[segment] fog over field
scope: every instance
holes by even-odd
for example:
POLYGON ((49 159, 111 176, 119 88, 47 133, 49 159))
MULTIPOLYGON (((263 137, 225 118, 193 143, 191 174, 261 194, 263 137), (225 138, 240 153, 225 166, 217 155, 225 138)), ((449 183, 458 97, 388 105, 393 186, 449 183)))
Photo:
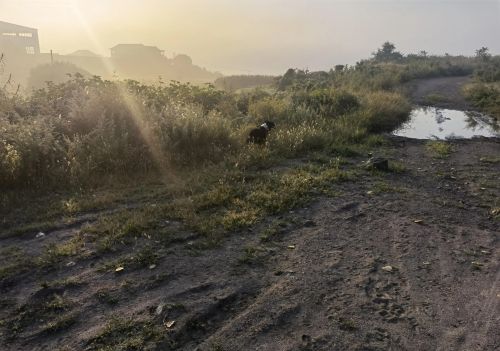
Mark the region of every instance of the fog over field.
POLYGON ((317 69, 328 69, 336 64, 351 64, 368 56, 382 41, 391 40, 404 53, 425 50, 432 54, 459 54, 472 55, 478 47, 487 46, 493 54, 500 53, 500 0, 456 0, 450 1, 428 0, 343 1, 321 0, 247 0, 243 1, 225 0, 106 0, 0 0, 0 20, 40 29, 41 50, 46 53, 51 49, 60 54, 67 54, 83 48, 107 56, 111 47, 119 43, 142 43, 159 47, 172 57, 176 53, 188 53, 198 65, 227 74, 236 73, 257 73, 280 74, 290 67, 317 69))

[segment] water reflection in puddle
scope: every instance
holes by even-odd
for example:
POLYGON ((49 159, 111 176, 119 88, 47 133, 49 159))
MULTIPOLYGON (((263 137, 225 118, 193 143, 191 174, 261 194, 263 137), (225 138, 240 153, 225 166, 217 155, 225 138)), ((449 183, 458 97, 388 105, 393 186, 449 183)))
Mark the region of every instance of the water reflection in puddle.
POLYGON ((441 139, 464 138, 471 138, 475 136, 496 137, 500 137, 500 125, 491 117, 475 112, 468 112, 430 107, 420 107, 413 110, 410 117, 410 120, 392 134, 399 136, 420 139, 441 139))

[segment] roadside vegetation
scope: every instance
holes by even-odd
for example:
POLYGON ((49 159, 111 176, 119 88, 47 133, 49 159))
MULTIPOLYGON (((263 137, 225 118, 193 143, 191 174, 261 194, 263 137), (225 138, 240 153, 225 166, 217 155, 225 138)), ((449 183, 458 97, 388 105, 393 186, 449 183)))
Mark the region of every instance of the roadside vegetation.
MULTIPOLYGON (((290 68, 282 77, 236 77, 220 81, 213 85, 198 86, 176 82, 148 85, 132 80, 110 81, 77 73, 65 82, 50 82, 26 95, 8 82, 0 88, 0 240, 8 241, 25 236, 39 238, 56 229, 78 228, 71 236, 29 249, 9 245, 0 250, 0 288, 16 286, 20 276, 33 278, 44 293, 19 306, 8 300, 0 300, 1 312, 0 327, 11 343, 17 338, 60 333, 82 322, 78 304, 61 293, 71 289, 81 289, 87 283, 74 276, 68 280, 44 281, 45 277, 62 266, 71 269, 79 262, 92 262, 90 270, 116 277, 140 270, 154 270, 175 243, 183 245, 193 257, 204 250, 216 247, 231 234, 257 228, 258 245, 271 243, 287 225, 312 225, 285 216, 319 196, 337 196, 340 183, 354 181, 362 174, 381 178, 367 194, 376 195, 397 191, 384 182, 384 174, 361 167, 360 157, 387 143, 382 133, 391 132, 408 118, 411 106, 402 88, 403 83, 420 78, 476 74, 478 78, 490 75, 480 70, 497 58, 430 56, 425 53, 402 55, 391 43, 386 43, 370 58, 350 67, 338 65, 328 72, 312 72, 290 68), (248 131, 266 120, 274 121, 278 127, 270 133, 265 145, 246 144, 248 131), (266 85, 265 89, 245 89, 255 85, 266 85)), ((173 327, 166 319, 161 327, 151 321, 114 318, 85 345, 90 350, 129 350, 165 342, 164 330, 173 327)), ((92 295, 93 302, 111 310, 129 295, 139 294, 169 279, 167 273, 155 275, 144 287, 131 279, 122 279, 119 286, 102 287, 92 295)), ((259 264, 263 250, 260 246, 241 248, 240 268, 259 264)), ((446 158, 454 151, 447 143, 431 142, 426 146, 433 157, 446 158)), ((395 162, 388 168, 388 174, 405 173, 405 165, 395 162)), ((344 330, 356 330, 355 322, 347 321, 344 330)))
POLYGON ((484 47, 476 51, 476 59, 479 63, 477 68, 474 73, 475 81, 464 88, 464 95, 472 102, 474 106, 486 112, 495 118, 500 120, 500 56, 492 56, 489 52, 487 48, 484 47))
MULTIPOLYGON (((292 160, 316 153, 324 155, 328 160, 354 156, 384 142, 379 133, 391 132, 407 119, 411 107, 401 87, 403 83, 413 79, 474 73, 481 82, 469 87, 467 91, 496 91, 492 85, 485 89, 485 84, 495 84, 498 59, 488 54, 487 49, 478 50, 476 57, 430 56, 425 52, 403 55, 390 43, 386 43, 369 58, 351 67, 338 65, 328 72, 312 72, 290 68, 282 77, 233 77, 227 81, 241 84, 273 83, 274 89, 257 89, 235 92, 220 90, 211 85, 198 86, 176 82, 147 85, 134 81, 109 81, 76 73, 67 82, 51 83, 24 96, 17 87, 5 83, 0 92, 0 209, 5 218, 0 228, 12 235, 37 228, 48 229, 62 214, 70 224, 82 213, 117 204, 169 196, 176 204, 167 217, 178 217, 200 232, 214 233, 223 228, 227 231, 251 225, 270 212, 265 199, 249 201, 257 189, 268 197, 294 187, 289 175, 281 171, 269 177, 263 173, 282 165, 290 165, 292 160), (272 120, 277 124, 264 147, 245 144, 248 131, 265 120, 272 120), (25 208, 28 198, 32 206, 23 212, 23 224, 16 208, 25 208), (209 224, 203 220, 203 209, 211 209, 209 224), (224 209, 213 216, 218 206, 224 209)), ((323 169, 305 174, 299 169, 293 175, 295 181, 316 185, 323 169)), ((274 204, 277 209, 285 210, 296 205, 294 200, 279 199, 287 202, 286 206, 274 204)), ((291 196, 303 199, 305 194, 290 192, 291 196)), ((484 102, 484 106, 499 107, 496 103, 484 102)), ((308 191, 302 183, 297 189, 308 191)), ((335 172, 343 172, 337 163, 335 172)))

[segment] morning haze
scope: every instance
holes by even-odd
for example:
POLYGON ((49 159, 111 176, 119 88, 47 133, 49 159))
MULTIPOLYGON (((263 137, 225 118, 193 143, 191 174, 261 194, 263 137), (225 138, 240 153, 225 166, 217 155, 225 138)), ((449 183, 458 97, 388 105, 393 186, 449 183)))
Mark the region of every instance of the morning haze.
POLYGON ((51 49, 60 54, 67 54, 84 48, 103 55, 109 55, 109 48, 120 43, 142 43, 159 47, 169 56, 179 53, 189 54, 198 65, 227 74, 238 73, 281 74, 289 67, 308 68, 312 70, 327 69, 336 64, 350 64, 367 57, 384 41, 391 40, 404 54, 424 50, 434 54, 458 54, 473 55, 476 48, 486 45, 492 53, 500 53, 500 1, 390 1, 262 0, 244 1, 222 0, 171 0, 167 1, 153 0, 138 1, 126 0, 18 0, 14 1, 0 0, 0 20, 39 29, 42 53, 51 49))
POLYGON ((499 351, 500 193, 500 1, 160 0, 0 0, 0 351, 256 351, 403 351, 442 350, 499 351))

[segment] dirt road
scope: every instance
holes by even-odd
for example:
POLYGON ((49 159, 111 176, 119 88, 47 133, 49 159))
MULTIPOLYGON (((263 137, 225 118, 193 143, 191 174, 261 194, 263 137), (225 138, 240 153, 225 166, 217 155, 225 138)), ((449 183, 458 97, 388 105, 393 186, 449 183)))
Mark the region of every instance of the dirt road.
POLYGON ((406 87, 408 89, 411 100, 418 105, 433 106, 443 108, 463 110, 469 110, 473 108, 465 99, 461 92, 461 87, 471 81, 471 77, 466 76, 464 77, 444 77, 429 79, 421 79, 410 82, 406 87))
MULTIPOLYGON (((233 233, 219 248, 199 251, 192 248, 196 238, 185 235, 168 247, 153 243, 158 259, 155 267, 132 269, 119 273, 102 268, 102 262, 113 260, 115 254, 75 262, 62 262, 46 273, 23 274, 1 284, 0 325, 2 350, 270 350, 436 350, 491 351, 500 349, 500 258, 498 209, 500 205, 500 144, 498 140, 451 141, 453 150, 448 157, 435 158, 422 141, 396 139, 378 152, 398 166, 400 172, 382 173, 361 172, 354 181, 331 185, 334 196, 318 198, 308 206, 269 220, 249 231, 233 233), (68 322, 56 324, 48 333, 45 319, 37 316, 43 306, 53 308, 61 315, 72 314, 68 322), (21 329, 23 313, 35 318, 21 329)), ((35 250, 44 243, 30 235, 1 240, 2 247, 24 246, 35 250)), ((67 240, 82 228, 78 225, 46 233, 45 242, 67 240)), ((366 157, 351 158, 344 168, 355 169, 366 157)))

